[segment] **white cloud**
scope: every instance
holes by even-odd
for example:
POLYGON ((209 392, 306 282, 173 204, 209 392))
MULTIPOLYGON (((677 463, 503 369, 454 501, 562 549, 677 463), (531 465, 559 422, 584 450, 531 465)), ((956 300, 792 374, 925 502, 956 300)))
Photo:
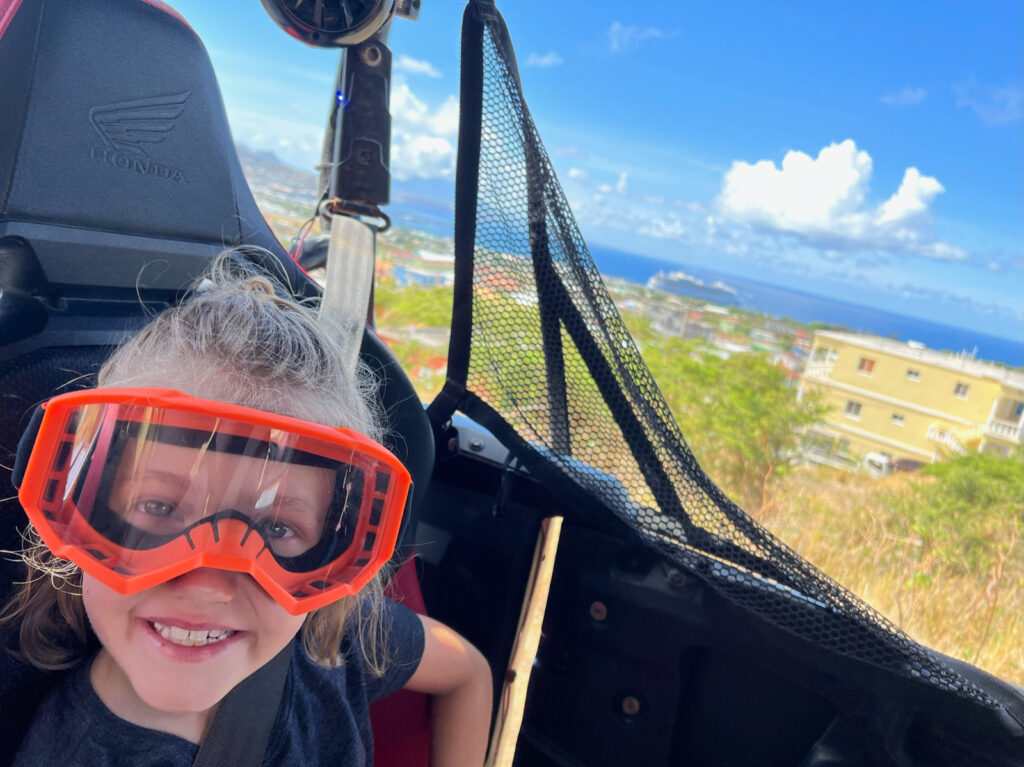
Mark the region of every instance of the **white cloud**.
POLYGON ((628 186, 622 194, 608 164, 592 168, 590 184, 570 183, 572 210, 588 238, 631 252, 648 253, 710 267, 786 276, 796 284, 845 286, 834 294, 842 299, 857 294, 875 296, 877 301, 905 302, 923 316, 1001 327, 1022 313, 1019 297, 1007 298, 998 286, 1020 278, 1024 263, 1014 251, 967 252, 935 236, 930 210, 943 189, 939 181, 912 167, 903 169, 902 180, 883 194, 872 193, 873 158, 850 141, 825 147, 816 157, 793 151, 780 162, 735 163, 729 171, 722 170, 722 195, 710 202, 665 198, 644 187, 650 179, 632 168, 624 181, 628 186), (764 176, 759 193, 743 197, 743 173, 732 175, 738 166, 752 172, 760 164, 764 176), (724 204, 726 190, 734 194, 731 208, 724 204), (986 278, 991 282, 982 290, 975 285, 986 278), (739 211, 738 200, 746 200, 746 207, 739 211), (920 259, 932 259, 925 268, 920 259))
POLYGON ((579 168, 571 167, 568 171, 568 177, 571 179, 583 181, 587 180, 589 176, 587 172, 579 168))
POLYGON ((1024 261, 1021 261, 1019 257, 1009 256, 990 255, 986 255, 983 265, 984 269, 990 272, 997 273, 1020 272, 1024 271, 1024 261))
POLYGON ((822 148, 816 159, 800 151, 788 151, 779 168, 773 161, 763 160, 753 164, 736 160, 724 177, 722 191, 715 203, 722 216, 735 222, 770 231, 795 235, 816 246, 830 248, 873 250, 885 253, 914 255, 941 260, 964 260, 968 255, 958 247, 937 241, 931 231, 928 214, 930 203, 945 189, 935 178, 924 176, 915 168, 906 169, 900 188, 876 209, 864 203, 873 169, 872 157, 849 140, 822 148))
POLYGON ((921 175, 917 168, 911 167, 906 169, 901 185, 895 194, 879 207, 878 224, 884 224, 908 219, 927 212, 928 207, 937 195, 945 191, 943 186, 934 178, 921 175))
POLYGON ((1015 305, 999 299, 988 300, 988 296, 960 289, 957 285, 941 288, 924 285, 914 282, 896 282, 866 278, 865 282, 873 289, 936 306, 944 306, 953 311, 968 312, 977 316, 988 317, 999 323, 1020 324, 1021 314, 1019 304, 1015 305))
MULTIPOLYGON (((616 194, 620 196, 625 196, 629 190, 627 172, 624 171, 619 173, 618 177, 614 184, 608 183, 602 183, 596 186, 597 193, 605 195, 616 194)), ((582 181, 588 179, 588 175, 586 171, 574 167, 569 170, 568 174, 569 178, 582 181)))
POLYGON ((908 86, 897 92, 883 95, 880 99, 883 103, 898 106, 907 106, 920 104, 925 100, 927 93, 924 88, 912 88, 908 86))
MULTIPOLYGON (((419 178, 452 178, 454 174, 459 111, 457 98, 452 94, 437 106, 430 105, 416 96, 405 82, 399 79, 394 82, 390 105, 392 118, 391 172, 396 179, 419 178)), ((228 110, 233 135, 237 141, 254 149, 274 151, 283 162, 300 168, 312 169, 319 163, 324 129, 319 115, 307 122, 296 118, 297 114, 292 112, 285 118, 252 110, 232 108, 229 104, 228 110)))
POLYGON ((580 147, 572 145, 560 145, 553 148, 552 153, 554 156, 577 160, 587 160, 589 156, 587 152, 583 151, 580 147))
POLYGON ((438 110, 434 114, 431 119, 431 126, 435 132, 448 137, 457 137, 459 124, 459 103, 457 97, 453 95, 449 95, 438 110))
POLYGON ((690 229, 676 214, 670 213, 664 216, 655 216, 640 224, 636 231, 640 234, 660 239, 681 239, 689 233, 690 229))
POLYGON ((972 78, 966 82, 954 85, 953 90, 956 97, 956 106, 970 108, 983 123, 990 125, 1003 125, 1021 120, 1024 113, 1024 96, 1020 85, 1008 84, 1004 86, 995 86, 980 84, 972 78))
POLYGON ((236 142, 257 150, 272 151, 285 163, 311 172, 319 162, 323 135, 323 126, 306 123, 301 121, 258 113, 243 109, 228 109, 228 115, 233 136, 236 142))
POLYGON ((449 96, 438 108, 432 109, 424 102, 415 96, 406 83, 398 83, 391 96, 392 127, 391 172, 396 179, 415 178, 449 178, 453 177, 456 151, 455 145, 458 129, 458 102, 454 95, 449 96))
POLYGON ((778 168, 772 160, 762 160, 752 165, 742 161, 735 161, 725 177, 719 203, 724 213, 735 220, 781 230, 805 233, 832 233, 838 221, 847 226, 853 223, 850 218, 863 202, 865 189, 872 170, 872 160, 866 152, 857 150, 853 141, 849 140, 823 148, 815 159, 800 151, 789 151, 778 168))
POLYGON ((706 237, 709 244, 714 240, 718 230, 717 220, 714 217, 709 215, 705 218, 706 228, 706 237))
POLYGON ((699 216, 674 201, 637 191, 633 192, 627 188, 622 192, 616 187, 629 181, 621 174, 616 184, 603 183, 598 185, 587 195, 574 196, 571 201, 573 212, 584 230, 627 233, 630 238, 640 236, 686 244, 698 244, 703 231, 703 216, 699 216))
POLYGON ((608 29, 608 36, 610 49, 613 53, 627 50, 636 46, 641 42, 648 39, 659 39, 669 37, 670 33, 655 27, 622 25, 619 21, 614 21, 608 29))
POLYGON ((455 150, 451 142, 436 136, 418 135, 398 143, 393 143, 391 151, 392 172, 395 178, 402 179, 411 177, 430 178, 450 178, 453 173, 454 156, 455 150))
POLYGON ((415 59, 402 53, 395 61, 393 66, 394 70, 416 75, 423 75, 432 78, 438 78, 442 77, 442 73, 427 61, 415 59))
POLYGON ((541 54, 532 51, 528 56, 525 62, 525 66, 544 68, 548 68, 561 65, 565 62, 555 51, 551 51, 541 54))
POLYGON ((415 96, 406 84, 400 83, 394 90, 391 100, 391 110, 393 117, 393 127, 405 132, 411 131, 420 132, 425 130, 444 137, 455 138, 458 132, 458 101, 454 95, 450 95, 441 106, 432 111, 425 103, 415 96))

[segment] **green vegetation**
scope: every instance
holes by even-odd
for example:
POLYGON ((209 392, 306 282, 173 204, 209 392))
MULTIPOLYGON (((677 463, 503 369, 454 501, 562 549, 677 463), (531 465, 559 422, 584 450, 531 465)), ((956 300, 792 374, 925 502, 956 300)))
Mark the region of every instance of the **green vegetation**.
POLYGON ((1021 555, 1021 538, 1024 531, 1020 502, 1024 496, 1024 456, 1019 452, 1012 457, 976 453, 926 467, 918 474, 895 475, 882 480, 832 469, 800 469, 784 480, 777 492, 781 503, 761 520, 800 553, 878 609, 917 640, 944 653, 963 659, 1017 684, 1024 684, 1024 559, 1021 555))
POLYGON ((450 325, 453 297, 453 289, 449 287, 436 287, 410 286, 402 288, 385 281, 377 281, 374 300, 377 314, 377 323, 381 328, 420 327, 446 327, 450 325))
POLYGON ((663 339, 645 346, 643 356, 692 450, 707 473, 742 506, 756 513, 765 513, 775 501, 772 493, 779 478, 789 470, 791 459, 799 452, 804 428, 820 420, 826 409, 817 396, 808 396, 798 402, 794 388, 788 385, 784 372, 760 355, 744 354, 723 359, 706 353, 694 342, 685 342, 678 339, 663 339))
MULTIPOLYGON (((1024 559, 1021 555, 1024 455, 975 454, 923 468, 920 473, 877 480, 849 471, 799 466, 792 460, 801 450, 803 429, 823 416, 821 401, 807 396, 798 404, 794 387, 766 355, 747 353, 723 359, 708 353, 710 346, 660 334, 635 312, 623 317, 701 466, 728 493, 783 540, 927 646, 974 663, 1016 684, 1024 684, 1024 559)), ((426 401, 432 398, 444 380, 440 368, 446 348, 419 342, 413 329, 441 329, 450 323, 452 288, 398 287, 378 283, 376 298, 378 322, 426 401)), ((476 375, 523 375, 536 361, 541 344, 533 319, 536 306, 517 303, 514 294, 497 290, 474 304, 482 322, 488 311, 500 311, 505 324, 491 345, 489 358, 476 360, 476 375)), ((526 381, 536 399, 546 397, 543 380, 526 381)), ((623 469, 610 465, 597 467, 609 472, 623 469)))
POLYGON ((1024 530, 1024 520, 1021 515, 1021 503, 1024 498, 1024 454, 1008 457, 990 452, 968 454, 952 460, 922 467, 922 480, 914 483, 910 492, 891 498, 890 504, 901 524, 899 534, 913 537, 919 542, 917 556, 920 561, 932 560, 954 574, 993 573, 1004 563, 1024 530))

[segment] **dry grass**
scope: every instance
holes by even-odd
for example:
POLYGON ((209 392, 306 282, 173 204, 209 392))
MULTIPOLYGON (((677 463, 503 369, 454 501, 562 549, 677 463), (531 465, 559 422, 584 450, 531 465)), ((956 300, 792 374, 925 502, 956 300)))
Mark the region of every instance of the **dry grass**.
POLYGON ((790 546, 903 629, 913 639, 940 652, 965 660, 1018 685, 1024 684, 1024 547, 1020 541, 1002 541, 1004 551, 982 572, 964 572, 922 552, 922 541, 912 534, 901 533, 890 498, 912 491, 910 483, 923 481, 908 475, 896 475, 880 480, 827 469, 800 469, 780 482, 776 503, 761 521, 790 546))
MULTIPOLYGON (((956 542, 943 541, 944 549, 938 553, 909 528, 900 500, 912 497, 915 483, 930 481, 921 475, 896 475, 877 481, 861 475, 820 468, 800 468, 777 478, 770 463, 764 487, 731 488, 731 494, 749 508, 761 508, 757 517, 791 547, 903 629, 913 639, 942 653, 963 659, 1014 683, 1024 685, 1024 540, 1010 541, 1020 524, 1006 526, 1009 490, 988 525, 973 525, 971 536, 985 531, 969 545, 986 549, 980 565, 962 560, 950 562, 950 552, 957 552, 956 542), (1003 555, 991 553, 1002 546, 1003 555)), ((444 325, 451 300, 439 291, 420 290, 378 295, 391 314, 380 318, 381 326, 400 328, 410 324, 444 325)), ((424 399, 430 400, 441 384, 441 376, 429 365, 431 356, 442 352, 420 349, 400 341, 394 347, 424 399)), ((701 455, 701 461, 711 468, 717 464, 715 456, 701 455)), ((689 433, 701 433, 701 428, 683 423, 689 433)), ((667 370, 677 370, 679 359, 670 359, 667 370)), ((954 537, 962 532, 953 521, 954 537)))

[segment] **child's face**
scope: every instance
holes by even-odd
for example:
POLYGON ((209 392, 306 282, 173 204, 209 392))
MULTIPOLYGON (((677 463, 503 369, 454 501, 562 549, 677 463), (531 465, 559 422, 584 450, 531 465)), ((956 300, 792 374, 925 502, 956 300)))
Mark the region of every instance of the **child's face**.
MULTIPOLYGON (((83 603, 92 627, 103 646, 91 678, 96 691, 108 706, 114 699, 128 706, 143 704, 156 712, 208 712, 236 685, 279 653, 301 629, 306 615, 292 615, 276 602, 248 574, 201 567, 134 595, 122 595, 83 573, 83 603)), ((305 527, 289 516, 290 510, 327 508, 333 486, 308 467, 294 466, 282 478, 262 467, 256 479, 244 459, 212 454, 198 462, 190 450, 168 449, 155 443, 147 465, 126 462, 119 467, 111 497, 112 507, 134 526, 147 531, 166 521, 157 513, 172 505, 181 529, 195 521, 185 513, 193 507, 207 510, 199 515, 230 507, 256 517, 268 482, 277 488, 276 498, 289 500, 276 510, 290 532, 273 538, 286 557, 299 552, 288 548, 303 543, 305 527), (165 485, 177 475, 189 490, 184 497, 169 493, 165 485), (140 519, 141 509, 156 514, 148 523, 140 519), (142 469, 159 469, 155 478, 142 469)), ((216 392, 190 387, 185 390, 194 395, 215 398, 216 392)))
POLYGON ((273 600, 246 574, 202 567, 135 595, 122 596, 85 573, 83 577, 83 600, 90 622, 112 663, 96 663, 92 681, 100 697, 110 705, 111 699, 131 703, 134 699, 159 712, 205 712, 217 704, 227 692, 281 651, 300 629, 305 616, 292 616, 273 600))

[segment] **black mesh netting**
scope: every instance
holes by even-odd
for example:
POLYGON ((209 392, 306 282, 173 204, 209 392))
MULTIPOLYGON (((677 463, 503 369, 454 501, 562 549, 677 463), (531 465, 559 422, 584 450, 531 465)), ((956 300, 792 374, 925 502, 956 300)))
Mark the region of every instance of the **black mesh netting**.
POLYGON ((606 290, 584 243, 522 97, 514 56, 501 17, 490 3, 472 3, 463 32, 462 106, 456 212, 456 294, 448 385, 432 406, 435 415, 456 405, 490 428, 514 448, 535 450, 534 463, 554 483, 571 481, 631 525, 643 540, 679 565, 698 574, 727 597, 775 625, 826 650, 868 662, 899 674, 926 679, 936 686, 992 706, 996 701, 907 637, 898 628, 792 551, 723 495, 699 467, 606 290))

